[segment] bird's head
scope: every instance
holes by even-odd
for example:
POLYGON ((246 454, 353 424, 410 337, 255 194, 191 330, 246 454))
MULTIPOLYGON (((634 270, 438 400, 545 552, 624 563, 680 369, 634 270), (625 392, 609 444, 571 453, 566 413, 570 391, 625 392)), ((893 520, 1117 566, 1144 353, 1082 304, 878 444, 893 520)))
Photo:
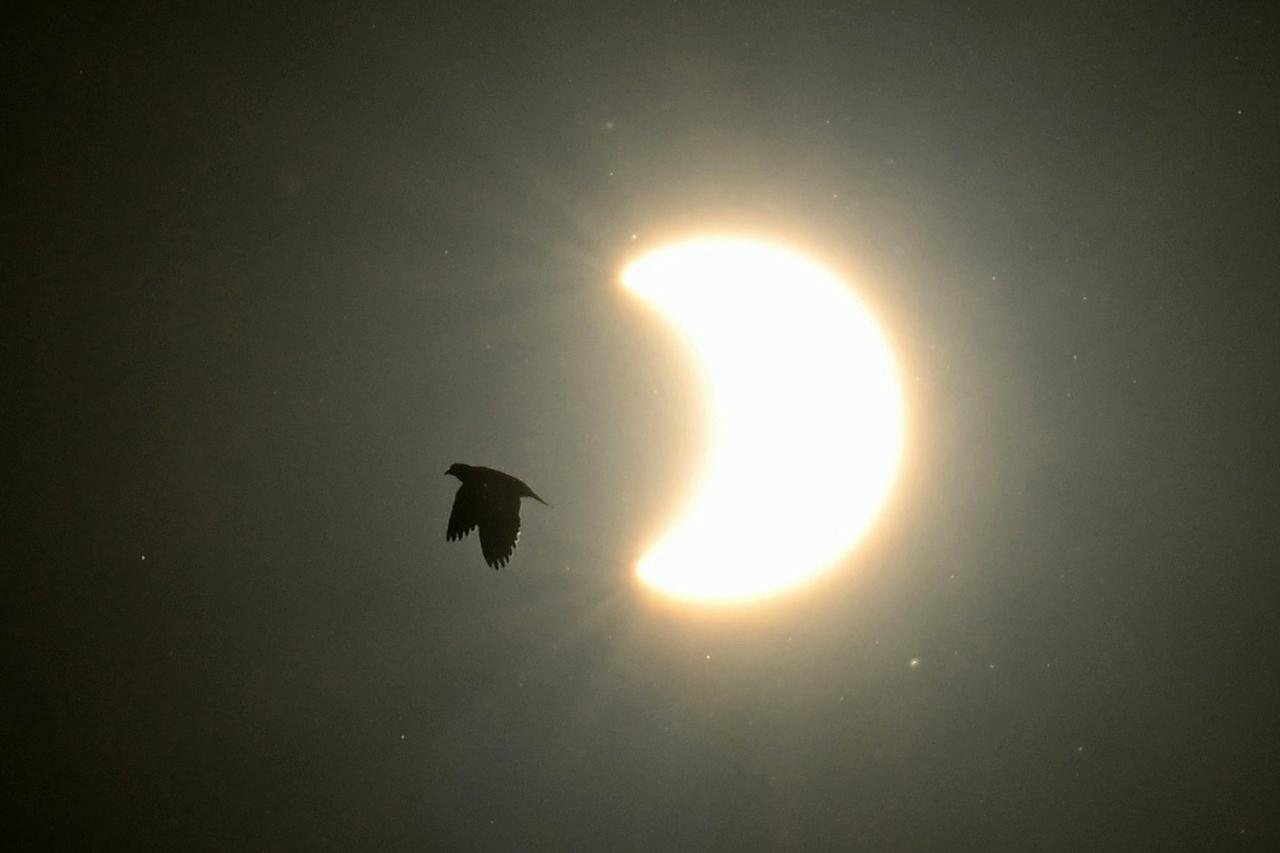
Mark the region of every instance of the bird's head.
POLYGON ((445 474, 455 476, 460 480, 464 479, 466 473, 471 467, 462 463, 452 463, 446 471, 445 474))
POLYGON ((523 497, 527 497, 532 498, 550 507, 550 505, 525 484, 521 483, 522 488, 521 495, 523 497))

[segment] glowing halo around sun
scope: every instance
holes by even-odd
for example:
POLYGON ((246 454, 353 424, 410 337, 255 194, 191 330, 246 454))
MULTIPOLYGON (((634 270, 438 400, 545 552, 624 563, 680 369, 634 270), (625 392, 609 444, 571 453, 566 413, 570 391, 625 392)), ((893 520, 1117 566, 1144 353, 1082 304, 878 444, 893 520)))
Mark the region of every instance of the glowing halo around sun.
POLYGON ((834 565, 872 524, 889 492, 902 450, 904 417, 901 391, 890 350, 879 328, 845 283, 820 265, 792 251, 759 241, 720 237, 679 242, 652 251, 625 267, 621 283, 677 327, 700 359, 710 397, 712 423, 705 471, 689 505, 638 563, 637 574, 644 583, 676 598, 711 603, 747 602, 790 590, 834 565))

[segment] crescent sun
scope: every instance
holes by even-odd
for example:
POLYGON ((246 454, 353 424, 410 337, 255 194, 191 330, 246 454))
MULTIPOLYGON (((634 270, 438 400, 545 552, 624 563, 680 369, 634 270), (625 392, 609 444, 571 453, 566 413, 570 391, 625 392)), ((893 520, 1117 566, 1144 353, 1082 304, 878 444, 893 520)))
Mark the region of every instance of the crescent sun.
POLYGON ((764 598, 796 587, 836 564, 869 528, 888 496, 902 451, 904 417, 901 390, 889 346, 876 323, 844 282, 824 267, 795 252, 763 242, 730 236, 681 241, 650 252, 624 268, 621 283, 678 328, 702 364, 713 417, 704 473, 689 505, 636 565, 642 582, 676 598, 705 602, 742 602, 764 598))

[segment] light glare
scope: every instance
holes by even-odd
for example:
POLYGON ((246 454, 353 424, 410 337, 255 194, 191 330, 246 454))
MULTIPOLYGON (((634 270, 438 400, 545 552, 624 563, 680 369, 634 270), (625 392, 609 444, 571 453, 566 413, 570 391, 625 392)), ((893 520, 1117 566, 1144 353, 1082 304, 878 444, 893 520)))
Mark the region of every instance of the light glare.
POLYGON ((731 237, 687 241, 652 251, 627 267, 622 275, 623 286, 662 312, 683 334, 704 364, 713 420, 705 474, 690 507, 640 561, 637 574, 647 584, 679 598, 703 601, 747 601, 791 589, 836 562, 869 526, 888 493, 901 450, 903 417, 900 391, 888 346, 870 317, 839 278, 800 255, 763 243, 731 237))

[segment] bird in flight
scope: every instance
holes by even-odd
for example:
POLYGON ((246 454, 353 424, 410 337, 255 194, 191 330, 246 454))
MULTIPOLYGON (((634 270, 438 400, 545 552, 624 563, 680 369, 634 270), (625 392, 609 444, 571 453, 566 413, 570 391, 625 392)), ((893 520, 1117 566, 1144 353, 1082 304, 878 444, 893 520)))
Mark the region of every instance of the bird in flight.
POLYGON ((530 497, 544 504, 550 506, 521 480, 502 472, 486 467, 455 463, 444 473, 458 478, 462 482, 455 496, 447 530, 447 541, 459 540, 478 527, 481 546, 486 563, 497 570, 507 563, 515 549, 520 530, 519 512, 521 498, 530 497))

